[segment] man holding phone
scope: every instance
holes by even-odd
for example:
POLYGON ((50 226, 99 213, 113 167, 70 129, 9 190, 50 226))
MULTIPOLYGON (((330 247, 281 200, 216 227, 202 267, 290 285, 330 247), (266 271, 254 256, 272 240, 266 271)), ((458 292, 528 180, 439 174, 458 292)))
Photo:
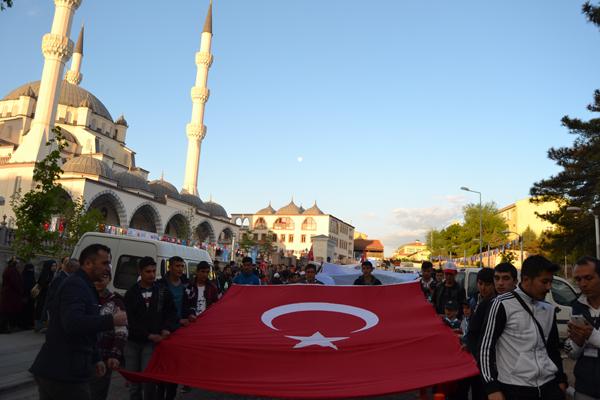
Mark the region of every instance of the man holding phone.
POLYGON ((574 371, 575 379, 575 400, 600 400, 600 349, 600 261, 593 257, 585 256, 578 260, 574 272, 574 278, 582 293, 573 305, 572 311, 573 315, 569 327, 569 339, 566 344, 570 358, 577 360, 574 371))

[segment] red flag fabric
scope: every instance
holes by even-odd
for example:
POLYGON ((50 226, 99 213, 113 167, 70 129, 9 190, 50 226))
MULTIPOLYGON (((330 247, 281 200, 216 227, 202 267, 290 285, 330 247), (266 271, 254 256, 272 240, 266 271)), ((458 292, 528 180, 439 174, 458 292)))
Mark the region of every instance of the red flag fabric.
POLYGON ((413 283, 382 286, 326 286, 320 285, 232 286, 221 300, 201 315, 196 322, 177 331, 157 346, 146 370, 142 373, 121 372, 129 379, 167 381, 219 392, 283 398, 345 398, 402 392, 476 375, 478 371, 472 356, 461 349, 457 336, 444 324, 424 298, 419 284, 413 283))
POLYGON ((308 261, 314 261, 314 258, 313 247, 311 244, 311 247, 308 253, 308 257, 307 255, 308 261))

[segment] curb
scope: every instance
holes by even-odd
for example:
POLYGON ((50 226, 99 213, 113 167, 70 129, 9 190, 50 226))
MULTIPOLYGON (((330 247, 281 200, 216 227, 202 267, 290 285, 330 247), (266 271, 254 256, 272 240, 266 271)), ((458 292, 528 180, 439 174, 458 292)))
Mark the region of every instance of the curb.
POLYGON ((0 381, 0 395, 5 393, 10 392, 28 385, 34 384, 34 378, 32 374, 27 371, 11 374, 3 376, 2 381, 0 381))

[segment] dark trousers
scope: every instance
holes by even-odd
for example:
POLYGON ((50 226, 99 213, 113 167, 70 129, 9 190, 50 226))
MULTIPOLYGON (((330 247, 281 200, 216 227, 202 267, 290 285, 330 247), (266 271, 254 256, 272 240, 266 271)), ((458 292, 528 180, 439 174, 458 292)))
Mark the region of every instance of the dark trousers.
POLYGON ((106 400, 108 396, 111 381, 112 377, 112 370, 108 369, 106 373, 103 377, 95 377, 90 381, 91 399, 94 400, 106 400))
POLYGON ((175 399, 177 392, 177 387, 178 385, 174 383, 161 383, 157 385, 157 399, 162 400, 171 400, 175 399))
POLYGON ((529 387, 501 384, 501 388, 506 400, 565 400, 565 393, 563 392, 555 381, 551 381, 538 388, 539 387, 529 387))
POLYGON ((91 400, 91 396, 89 382, 71 383, 62 382, 46 379, 35 375, 35 380, 38 386, 39 400, 91 400))

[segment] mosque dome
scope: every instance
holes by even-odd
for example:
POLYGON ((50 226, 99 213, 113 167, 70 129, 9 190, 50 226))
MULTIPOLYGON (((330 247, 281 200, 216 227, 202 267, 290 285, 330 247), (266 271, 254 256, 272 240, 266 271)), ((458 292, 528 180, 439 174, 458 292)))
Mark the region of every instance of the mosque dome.
POLYGON ((155 196, 157 198, 162 200, 166 196, 176 199, 180 199, 181 197, 178 191, 175 186, 168 182, 163 179, 153 180, 153 181, 149 182, 149 186, 150 190, 155 196))
POLYGON ((276 211, 271 205, 271 203, 268 203, 270 204, 266 207, 256 212, 256 215, 273 215, 277 212, 276 211))
MULTIPOLYGON (((91 93, 77 85, 72 84, 63 79, 58 102, 63 105, 74 107, 80 107, 81 105, 85 105, 92 109, 94 113, 111 121, 113 120, 109 112, 103 103, 91 93)), ((40 81, 35 81, 24 84, 12 91, 1 100, 15 100, 22 96, 36 97, 39 95, 40 81)))
POLYGON ((125 171, 116 174, 115 177, 119 186, 123 188, 129 189, 140 190, 151 192, 150 188, 147 181, 141 176, 129 171, 125 171))
POLYGON ((113 172, 109 166, 105 162, 87 155, 80 155, 82 156, 75 157, 69 160, 61 167, 64 172, 79 173, 100 176, 109 179, 115 179, 113 172))
POLYGON ((227 213, 223 206, 211 200, 212 201, 205 202, 204 205, 204 209, 209 212, 211 216, 218 217, 229 218, 228 214, 227 213))
POLYGON ((184 202, 197 208, 201 210, 205 210, 204 203, 200 198, 201 197, 192 194, 186 193, 181 193, 180 195, 180 199, 184 202))
POLYGON ((319 215, 325 215, 319 207, 318 208, 316 201, 313 206, 305 211, 304 210, 303 215, 312 215, 310 216, 319 215))
POLYGON ((289 203, 289 204, 277 210, 276 214, 279 215, 297 215, 302 214, 302 213, 299 207, 295 204, 293 200, 289 203))

